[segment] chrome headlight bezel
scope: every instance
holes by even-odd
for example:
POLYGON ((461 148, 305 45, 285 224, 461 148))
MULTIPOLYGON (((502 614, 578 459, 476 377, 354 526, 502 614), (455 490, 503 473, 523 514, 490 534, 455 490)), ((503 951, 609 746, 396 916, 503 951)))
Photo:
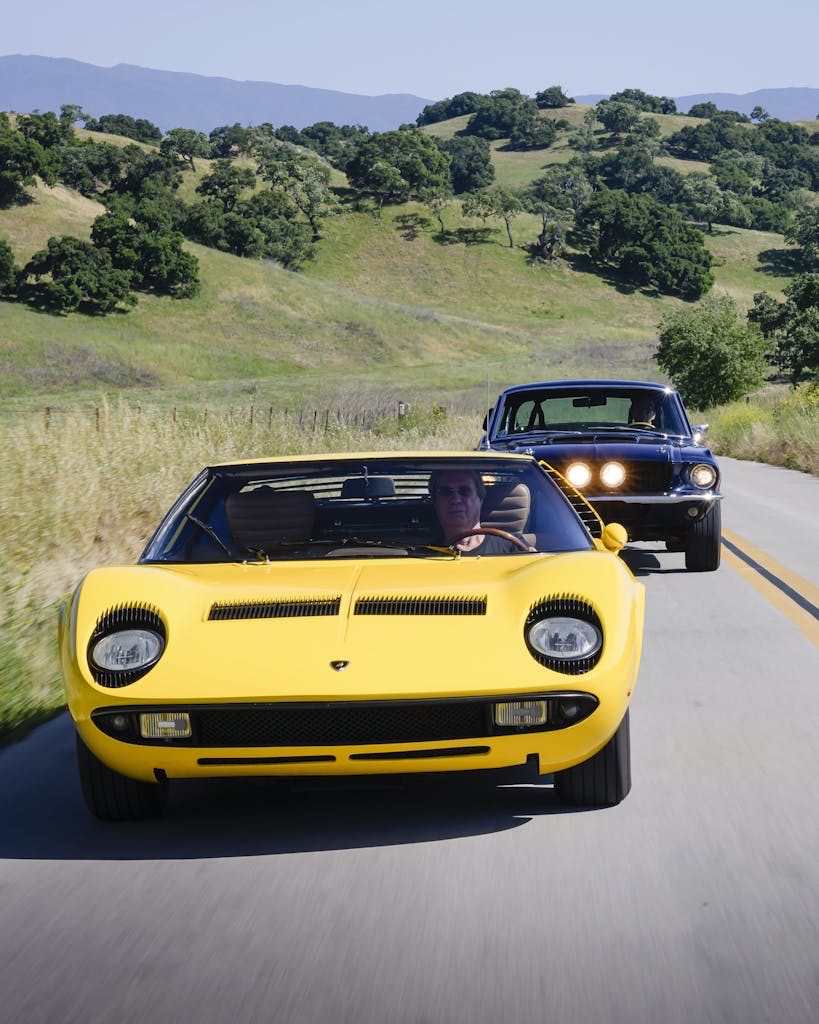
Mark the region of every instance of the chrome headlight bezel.
POLYGON ((151 670, 161 658, 166 648, 166 631, 164 623, 157 610, 151 606, 137 605, 133 606, 119 606, 104 613, 98 620, 89 640, 87 650, 87 661, 93 677, 99 685, 109 688, 117 688, 131 684, 151 670))
POLYGON ((688 477, 690 482, 693 486, 703 490, 710 490, 716 485, 718 476, 716 468, 710 464, 704 463, 698 463, 690 466, 688 472, 688 477))
POLYGON ((593 476, 592 469, 587 463, 580 461, 575 461, 566 467, 564 476, 570 485, 578 490, 588 487, 592 480, 593 476))
POLYGON ((616 489, 620 487, 625 483, 627 476, 627 471, 625 466, 619 461, 613 460, 605 463, 600 470, 600 480, 604 487, 611 489, 616 489))
POLYGON ((602 654, 604 641, 603 629, 598 615, 590 603, 569 595, 544 600, 531 608, 524 627, 524 638, 530 654, 543 666, 562 673, 575 675, 587 672, 597 664, 602 654), (566 639, 560 640, 561 636, 565 638, 574 636, 573 645, 569 647, 566 639))

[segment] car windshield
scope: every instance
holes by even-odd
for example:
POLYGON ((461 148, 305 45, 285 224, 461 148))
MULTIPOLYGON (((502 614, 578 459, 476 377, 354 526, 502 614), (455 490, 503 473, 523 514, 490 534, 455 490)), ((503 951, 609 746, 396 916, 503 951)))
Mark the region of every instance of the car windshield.
POLYGON ((673 435, 687 435, 690 431, 678 397, 673 392, 657 389, 597 385, 593 387, 544 388, 509 392, 503 398, 503 403, 493 427, 492 438, 503 438, 511 435, 547 431, 650 430, 673 435))
POLYGON ((485 555, 588 550, 593 544, 589 533, 565 495, 533 458, 445 457, 416 458, 380 456, 319 461, 254 463, 208 468, 188 487, 165 518, 141 557, 142 562, 194 563, 338 558, 409 557, 455 557, 446 545, 435 513, 430 483, 436 473, 473 473, 486 492, 481 507, 480 526, 513 534, 521 540, 510 552, 495 550, 503 545, 487 543, 485 555))

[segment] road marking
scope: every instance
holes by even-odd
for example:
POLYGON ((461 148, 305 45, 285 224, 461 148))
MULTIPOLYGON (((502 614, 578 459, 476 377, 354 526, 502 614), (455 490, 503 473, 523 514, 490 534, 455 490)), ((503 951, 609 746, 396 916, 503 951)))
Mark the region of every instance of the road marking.
POLYGON ((723 530, 722 542, 725 549, 724 556, 726 563, 796 625, 815 646, 819 649, 819 588, 776 561, 763 551, 744 538, 728 530, 723 530))

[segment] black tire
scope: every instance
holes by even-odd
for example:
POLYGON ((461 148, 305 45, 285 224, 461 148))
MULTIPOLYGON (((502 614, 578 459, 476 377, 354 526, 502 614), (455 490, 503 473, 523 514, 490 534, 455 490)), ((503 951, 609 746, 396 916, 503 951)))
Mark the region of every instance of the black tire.
POLYGON ((580 764, 556 773, 554 777, 554 789, 561 803, 574 806, 597 807, 616 806, 627 796, 631 788, 630 730, 628 708, 618 728, 604 747, 588 760, 580 764))
POLYGON ((721 510, 719 502, 715 502, 709 512, 699 521, 694 524, 689 531, 685 551, 685 565, 687 570, 696 572, 713 571, 719 568, 721 552, 721 510))
POLYGON ((76 739, 77 757, 80 781, 84 800, 90 812, 100 820, 111 821, 141 820, 161 815, 167 800, 168 783, 148 783, 132 779, 110 769, 97 758, 77 734, 76 739))

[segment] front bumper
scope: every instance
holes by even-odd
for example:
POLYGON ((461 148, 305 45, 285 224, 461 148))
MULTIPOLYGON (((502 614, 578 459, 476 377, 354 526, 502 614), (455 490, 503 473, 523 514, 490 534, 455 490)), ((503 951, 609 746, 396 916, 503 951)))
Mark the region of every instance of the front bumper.
POLYGON ((604 522, 619 522, 626 528, 630 540, 657 540, 684 536, 693 524, 702 520, 723 496, 718 492, 686 491, 646 495, 583 494, 596 509, 604 522))
POLYGON ((542 775, 584 761, 602 747, 619 725, 628 704, 627 690, 602 700, 587 691, 567 690, 433 701, 359 701, 338 703, 183 705, 108 705, 75 723, 86 745, 108 766, 126 776, 146 781, 238 776, 357 775, 464 771, 522 766, 535 760, 542 775), (140 712, 188 712, 193 732, 189 739, 143 740, 136 725, 140 712), (548 722, 539 726, 495 726, 491 711, 496 702, 544 700, 549 709, 548 722), (573 723, 557 712, 562 702, 583 703, 585 716, 573 723), (118 728, 127 734, 125 740, 117 736, 118 728))

